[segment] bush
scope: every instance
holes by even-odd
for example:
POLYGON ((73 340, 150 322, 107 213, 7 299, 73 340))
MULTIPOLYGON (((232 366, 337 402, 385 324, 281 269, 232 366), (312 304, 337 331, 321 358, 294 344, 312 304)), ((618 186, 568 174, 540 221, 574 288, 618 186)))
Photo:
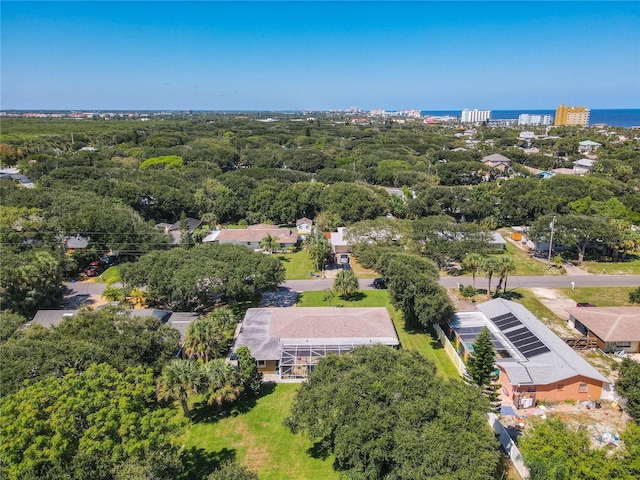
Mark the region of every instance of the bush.
POLYGON ((459 290, 462 296, 467 298, 472 297, 474 296, 476 292, 472 285, 460 285, 459 290))
POLYGON ((640 304, 640 287, 638 287, 630 292, 629 295, 629 300, 631 303, 635 303, 640 304))

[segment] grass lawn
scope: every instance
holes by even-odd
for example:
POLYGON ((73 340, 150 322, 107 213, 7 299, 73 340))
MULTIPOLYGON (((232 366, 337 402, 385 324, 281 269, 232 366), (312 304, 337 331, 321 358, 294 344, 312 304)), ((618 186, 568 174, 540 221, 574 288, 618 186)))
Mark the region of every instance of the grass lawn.
POLYGON ((237 408, 242 413, 235 416, 233 408, 229 417, 218 419, 214 417, 198 419, 198 414, 194 415, 194 424, 191 426, 185 448, 187 456, 186 472, 180 477, 185 480, 203 478, 225 460, 234 459, 242 463, 251 470, 259 474, 261 480, 292 479, 306 480, 325 479, 339 479, 339 474, 332 469, 333 457, 323 459, 314 454, 313 444, 305 434, 292 435, 283 425, 282 421, 289 413, 299 384, 284 383, 275 385, 263 385, 263 394, 253 405, 249 406, 240 404, 237 408))
POLYGON ((98 283, 106 283, 108 287, 111 284, 115 282, 120 282, 120 275, 118 266, 111 266, 100 275, 89 279, 93 282, 98 283))
POLYGON ((306 250, 302 250, 294 253, 279 254, 278 257, 282 262, 286 271, 286 280, 297 280, 310 278, 309 272, 311 271, 315 272, 315 268, 306 250))
MULTIPOLYGON (((397 332, 402 348, 418 352, 424 357, 434 362, 442 376, 449 378, 460 378, 457 371, 434 334, 426 333, 422 331, 407 329, 402 314, 392 307, 386 290, 369 290, 358 292, 358 296, 348 301, 335 297, 332 303, 333 306, 340 305, 347 307, 386 307, 389 311, 397 332)), ((304 307, 319 306, 328 306, 328 302, 322 300, 324 292, 320 291, 302 292, 298 298, 298 306, 304 307)))
POLYGON ((629 300, 629 293, 637 287, 578 287, 573 290, 569 288, 556 288, 561 294, 578 302, 582 302, 591 303, 598 306, 628 306, 633 304, 629 300))
POLYGON ((607 262, 585 261, 583 264, 590 273, 602 274, 604 269, 605 274, 614 275, 640 275, 640 257, 635 255, 627 255, 628 261, 624 262, 607 262))
POLYGON ((510 275, 525 276, 538 276, 548 274, 546 264, 530 257, 528 253, 507 241, 505 252, 511 256, 516 265, 516 271, 510 275))

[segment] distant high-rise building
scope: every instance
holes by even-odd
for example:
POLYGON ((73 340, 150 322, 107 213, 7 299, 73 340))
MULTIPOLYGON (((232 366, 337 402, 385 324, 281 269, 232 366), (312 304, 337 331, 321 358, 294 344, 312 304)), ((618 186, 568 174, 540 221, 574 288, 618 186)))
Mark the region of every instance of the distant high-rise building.
POLYGON ((461 123, 471 123, 482 122, 490 120, 491 114, 491 110, 484 110, 472 109, 474 110, 467 109, 463 109, 461 117, 461 123))
POLYGON ((551 125, 552 121, 552 116, 548 114, 520 114, 518 120, 518 125, 551 125))
POLYGON ((590 109, 583 107, 572 107, 561 104, 556 110, 554 126, 588 126, 589 122, 590 109))

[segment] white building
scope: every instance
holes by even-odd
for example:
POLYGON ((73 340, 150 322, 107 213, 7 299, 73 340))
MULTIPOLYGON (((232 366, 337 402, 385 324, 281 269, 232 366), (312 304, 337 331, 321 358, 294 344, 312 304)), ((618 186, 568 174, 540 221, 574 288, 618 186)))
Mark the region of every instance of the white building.
POLYGON ((551 125, 553 122, 553 117, 549 114, 528 114, 524 113, 519 115, 518 121, 518 125, 551 125))
POLYGON ((472 109, 474 110, 467 109, 463 109, 461 117, 461 123, 469 123, 482 122, 490 120, 491 114, 491 110, 484 110, 472 109))

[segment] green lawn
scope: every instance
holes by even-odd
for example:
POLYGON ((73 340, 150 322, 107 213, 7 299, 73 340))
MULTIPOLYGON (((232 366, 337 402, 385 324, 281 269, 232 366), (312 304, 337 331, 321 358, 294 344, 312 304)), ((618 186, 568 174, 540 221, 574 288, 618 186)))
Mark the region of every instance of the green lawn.
POLYGON ((314 266, 306 250, 302 250, 294 253, 279 254, 278 257, 282 262, 286 271, 286 280, 297 280, 310 278, 309 272, 315 272, 314 266))
POLYGON ((531 290, 527 289, 518 289, 515 293, 516 297, 512 298, 511 299, 523 305, 536 317, 548 325, 556 324, 560 327, 565 327, 567 322, 556 315, 534 296, 531 290))
MULTIPOLYGON (((450 360, 434 334, 426 333, 405 328, 405 323, 401 313, 397 311, 392 307, 386 290, 369 290, 360 292, 357 297, 349 301, 344 300, 339 297, 335 297, 332 303, 333 306, 340 305, 347 307, 387 307, 394 323, 402 348, 419 352, 424 357, 435 363, 441 375, 450 378, 459 378, 459 374, 450 360)), ((323 301, 324 292, 320 291, 302 292, 298 298, 298 306, 304 307, 319 306, 328 306, 328 302, 323 301)))
POLYGON ((299 384, 263 385, 263 395, 249 408, 240 404, 237 408, 242 412, 235 417, 233 408, 230 416, 220 419, 207 417, 198 422, 198 416, 194 415, 195 420, 190 429, 185 448, 188 460, 186 464, 188 470, 181 476, 185 480, 205 478, 219 463, 228 459, 235 459, 257 473, 263 480, 288 479, 310 480, 321 479, 338 479, 340 475, 333 470, 333 458, 315 458, 312 443, 306 435, 293 435, 282 424, 283 420, 289 413, 299 384))
POLYGON ((565 296, 579 302, 591 303, 600 306, 627 306, 632 305, 629 299, 629 293, 637 287, 578 287, 573 290, 569 288, 560 288, 556 289, 565 296))
MULTIPOLYGON (((283 425, 283 420, 289 413, 299 384, 282 383, 275 385, 263 385, 263 395, 252 405, 240 403, 231 408, 231 416, 218 418, 205 409, 201 412, 194 410, 194 420, 189 430, 185 448, 185 471, 180 479, 185 480, 204 478, 224 460, 235 459, 259 474, 261 480, 290 479, 302 480, 337 479, 341 476, 333 470, 333 458, 320 458, 310 439, 305 435, 293 435, 283 425)), ((390 305, 387 290, 360 291, 358 296, 349 302, 335 297, 333 305, 388 308, 403 348, 416 351, 436 364, 439 373, 442 377, 459 379, 459 375, 438 341, 429 334, 407 330, 401 315, 390 305)), ((303 292, 299 297, 298 306, 326 306, 322 299, 324 292, 303 292)))
POLYGON ((105 283, 109 286, 111 284, 115 282, 120 282, 120 274, 118 266, 111 266, 100 275, 91 279, 91 281, 98 283, 105 283))
POLYGON ((585 261, 583 264, 590 273, 600 274, 604 273, 610 275, 640 275, 640 257, 635 255, 628 255, 628 261, 622 262, 605 262, 585 261))

